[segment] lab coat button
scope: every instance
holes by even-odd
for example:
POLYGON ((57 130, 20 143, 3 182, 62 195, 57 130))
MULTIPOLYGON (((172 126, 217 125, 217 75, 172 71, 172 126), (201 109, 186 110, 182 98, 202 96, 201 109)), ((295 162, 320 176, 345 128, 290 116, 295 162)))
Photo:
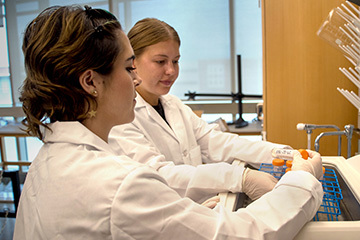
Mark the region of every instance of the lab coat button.
POLYGON ((183 152, 183 156, 186 157, 188 154, 187 150, 184 150, 183 152))

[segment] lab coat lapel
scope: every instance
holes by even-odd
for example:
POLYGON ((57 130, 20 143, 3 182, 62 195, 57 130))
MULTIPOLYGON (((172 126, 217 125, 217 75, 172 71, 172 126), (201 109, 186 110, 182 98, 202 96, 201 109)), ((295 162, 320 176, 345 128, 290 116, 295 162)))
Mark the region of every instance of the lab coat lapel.
MULTIPOLYGON (((149 121, 153 121, 158 125, 165 130, 166 134, 167 133, 177 141, 179 141, 178 140, 174 132, 171 128, 154 108, 149 104, 138 94, 136 108, 145 108, 147 112, 147 116, 149 116, 149 121)), ((163 106, 164 107, 166 119, 168 120, 168 115, 172 115, 171 114, 167 114, 166 111, 165 107, 163 106)))
POLYGON ((182 139, 182 141, 186 141, 187 140, 185 127, 183 123, 183 118, 180 112, 180 110, 176 103, 176 102, 171 101, 171 99, 166 98, 166 95, 161 97, 164 109, 166 118, 168 122, 172 128, 172 131, 178 142, 182 142, 178 139, 182 139))

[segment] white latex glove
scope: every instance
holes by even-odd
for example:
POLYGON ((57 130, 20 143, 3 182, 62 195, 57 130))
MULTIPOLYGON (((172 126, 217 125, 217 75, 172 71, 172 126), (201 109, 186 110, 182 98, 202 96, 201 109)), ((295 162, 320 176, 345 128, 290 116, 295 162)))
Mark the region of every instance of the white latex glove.
POLYGON ((259 198, 266 193, 272 190, 278 181, 276 178, 271 175, 271 174, 256 170, 251 170, 253 169, 246 168, 243 174, 242 183, 242 189, 245 194, 252 200, 255 200, 259 198))
POLYGON ((293 156, 293 161, 291 170, 293 171, 300 170, 306 171, 310 173, 318 179, 322 178, 323 173, 322 168, 322 160, 320 154, 314 151, 310 150, 306 150, 309 154, 309 158, 306 160, 303 159, 299 151, 294 151, 293 156))
POLYGON ((213 197, 208 199, 204 202, 200 205, 202 205, 211 209, 213 209, 217 204, 218 203, 220 202, 220 198, 219 196, 215 196, 213 197))

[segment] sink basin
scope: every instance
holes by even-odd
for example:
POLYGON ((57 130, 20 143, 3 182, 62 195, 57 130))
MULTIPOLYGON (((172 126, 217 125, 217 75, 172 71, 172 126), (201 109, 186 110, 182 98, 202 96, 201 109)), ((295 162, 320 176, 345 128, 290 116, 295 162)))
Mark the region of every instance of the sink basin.
POLYGON ((339 173, 336 168, 328 166, 328 168, 330 168, 334 170, 338 177, 338 181, 341 189, 343 198, 340 202, 340 207, 341 213, 338 220, 341 221, 353 221, 360 220, 360 205, 358 201, 356 199, 354 195, 346 183, 343 178, 339 173))
MULTIPOLYGON (((331 214, 332 210, 328 210, 324 209, 324 207, 320 207, 319 211, 313 221, 353 221, 360 220, 360 205, 359 203, 350 189, 347 185, 343 178, 335 167, 327 164, 324 164, 325 167, 334 171, 337 177, 337 180, 340 186, 342 198, 344 198, 339 201, 340 205, 339 207, 336 202, 336 208, 340 209, 339 214, 331 214), (326 213, 326 212, 330 212, 330 214, 326 213)), ((239 193, 236 199, 236 204, 234 210, 245 207, 252 202, 244 193, 239 193)), ((326 205, 331 207, 333 203, 327 203, 326 205)), ((326 209, 330 207, 325 207, 326 209)), ((332 189, 328 190, 331 191, 332 189)))
MULTIPOLYGON (((323 161, 323 166, 328 169, 332 169, 337 176, 341 191, 342 197, 340 201, 340 214, 336 217, 334 219, 328 220, 328 216, 319 214, 319 219, 316 219, 306 224, 300 231, 294 239, 297 240, 305 240, 314 239, 318 240, 359 239, 360 233, 360 173, 353 168, 343 157, 322 157, 323 161)), ((239 194, 227 193, 224 195, 220 195, 220 200, 226 209, 235 210, 247 206, 251 201, 245 194, 241 193, 239 194)))

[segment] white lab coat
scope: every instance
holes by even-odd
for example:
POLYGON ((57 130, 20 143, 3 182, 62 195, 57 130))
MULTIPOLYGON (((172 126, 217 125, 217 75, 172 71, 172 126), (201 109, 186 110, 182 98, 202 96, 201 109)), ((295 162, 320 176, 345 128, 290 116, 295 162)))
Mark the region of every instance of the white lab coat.
POLYGON ((109 143, 118 154, 124 154, 139 162, 149 164, 159 171, 160 175, 164 177, 172 188, 176 190, 181 196, 186 196, 198 202, 202 201, 216 193, 229 191, 234 192, 242 192, 241 180, 242 180, 243 167, 230 166, 223 162, 230 163, 235 159, 240 159, 258 168, 262 162, 270 163, 272 160, 271 149, 275 147, 283 148, 285 146, 264 141, 253 142, 230 133, 225 133, 218 130, 216 124, 209 124, 199 117, 177 97, 169 94, 161 96, 160 100, 163 106, 168 125, 150 104, 149 105, 138 93, 135 111, 135 119, 132 123, 116 126, 111 131, 109 137, 109 143), (177 166, 169 166, 163 167, 158 163, 164 160, 171 161, 177 166), (207 164, 209 163, 223 163, 221 164, 207 164))
POLYGON ((95 239, 249 239, 292 239, 303 225, 313 217, 320 204, 322 197, 322 185, 308 172, 296 171, 286 174, 272 191, 253 203, 245 209, 232 212, 218 206, 213 210, 195 203, 187 198, 181 198, 175 191, 168 187, 166 182, 154 169, 131 160, 127 156, 114 156, 107 144, 78 122, 57 122, 50 125, 53 132, 46 130, 44 145, 30 167, 21 196, 15 225, 14 240, 39 239, 95 239))

